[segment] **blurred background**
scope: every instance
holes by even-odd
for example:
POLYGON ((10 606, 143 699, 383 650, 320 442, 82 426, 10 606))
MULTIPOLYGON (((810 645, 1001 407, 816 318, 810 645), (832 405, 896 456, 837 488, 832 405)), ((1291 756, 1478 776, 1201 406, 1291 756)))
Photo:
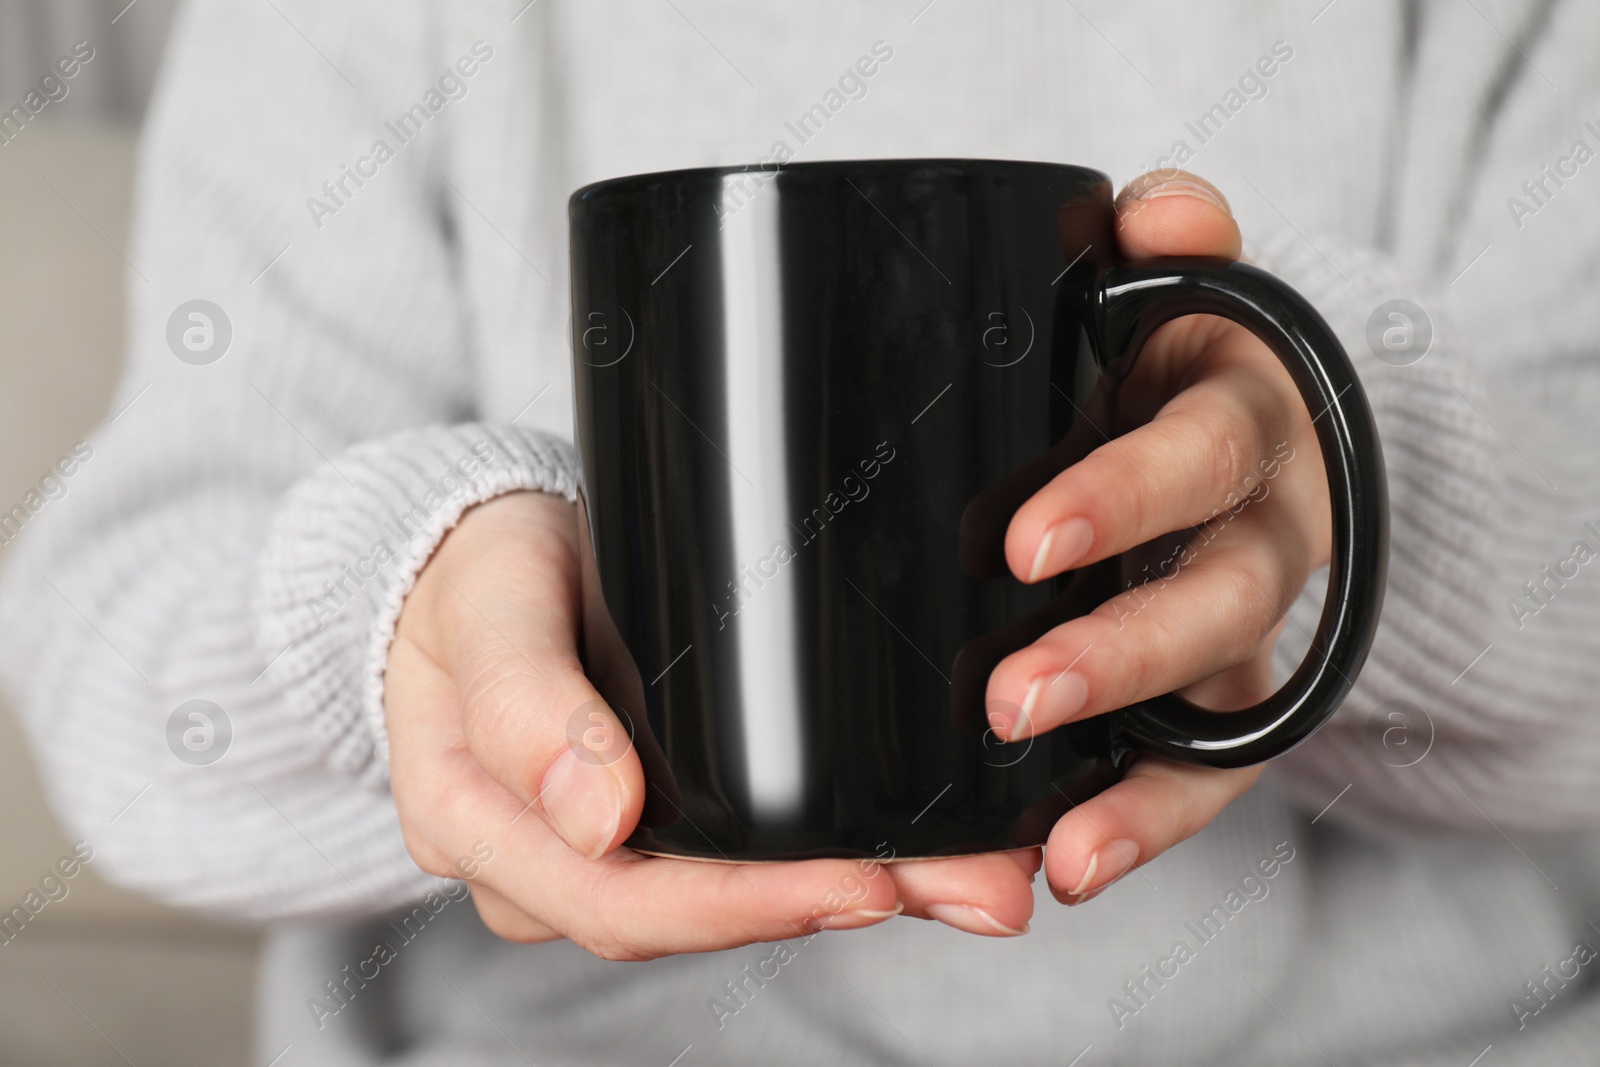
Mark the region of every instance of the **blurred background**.
MULTIPOLYGON (((106 413, 123 350, 123 276, 138 134, 176 3, 166 0, 0 0, 0 113, 19 103, 57 59, 85 40, 96 50, 63 99, 51 103, 12 140, 0 146, 0 500, 16 501, 106 413)), ((231 1067, 248 1063, 257 938, 251 932, 208 924, 116 889, 99 880, 92 863, 68 883, 70 894, 46 907, 9 943, 0 944, 0 1063, 10 1067, 95 1067, 108 1065, 231 1067)), ((0 712, 0 912, 18 904, 71 846, 49 812, 26 742, 9 707, 0 712)))

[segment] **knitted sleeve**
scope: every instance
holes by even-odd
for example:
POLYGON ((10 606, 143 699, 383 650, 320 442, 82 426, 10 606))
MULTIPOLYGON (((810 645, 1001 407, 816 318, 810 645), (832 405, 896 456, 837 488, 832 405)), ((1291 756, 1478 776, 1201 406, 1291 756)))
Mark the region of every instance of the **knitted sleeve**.
MULTIPOLYGON (((129 351, 113 413, 74 456, 64 493, 30 516, 8 559, 0 605, 0 660, 59 816, 97 851, 96 869, 131 887, 235 921, 366 913, 421 896, 436 883, 408 859, 387 785, 381 698, 382 667, 403 594, 441 536, 471 504, 517 488, 572 494, 572 463, 567 444, 515 425, 474 422, 475 375, 453 240, 437 195, 448 113, 404 142, 385 126, 457 66, 440 57, 428 5, 392 1, 293 7, 203 0, 184 8, 143 144, 135 236, 128 251, 129 351)), ((494 106, 488 94, 442 106, 494 106)))
MULTIPOLYGON (((1380 252, 1316 234, 1254 233, 1246 251, 1302 291, 1340 333, 1375 409, 1387 462, 1392 518, 1388 595, 1372 657, 1346 705, 1325 730, 1278 763, 1274 775, 1305 807, 1385 833, 1593 830, 1600 822, 1600 715, 1600 462, 1600 307, 1593 295, 1600 280, 1600 210, 1586 163, 1600 146, 1593 103, 1600 76, 1571 43, 1600 34, 1600 9, 1578 4, 1524 4, 1499 36, 1469 6, 1431 5, 1421 28, 1394 188, 1393 225, 1380 252)), ((1313 592, 1292 609, 1277 660, 1280 674, 1292 669, 1315 626, 1319 600, 1313 592)))

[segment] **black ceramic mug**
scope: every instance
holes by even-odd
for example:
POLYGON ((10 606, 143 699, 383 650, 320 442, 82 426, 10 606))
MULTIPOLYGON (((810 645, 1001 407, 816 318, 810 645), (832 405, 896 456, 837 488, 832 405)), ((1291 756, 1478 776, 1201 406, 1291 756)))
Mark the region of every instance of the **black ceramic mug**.
POLYGON ((573 712, 573 741, 598 760, 635 747, 650 783, 644 816, 629 845, 653 853, 712 859, 953 855, 1039 845, 1066 809, 1114 784, 1134 753, 1225 768, 1263 761, 1304 740, 1336 710, 1364 661, 1379 617, 1386 563, 1386 484, 1371 412, 1348 358, 1322 318, 1290 288, 1259 269, 1219 260, 1119 261, 1110 181, 1094 169, 1035 162, 917 159, 690 170, 619 178, 581 188, 569 200, 576 419, 581 468, 585 669, 632 736, 595 745, 585 708, 573 712), (1333 554, 1326 605, 1308 658, 1279 692, 1248 710, 1217 714, 1170 695, 1007 745, 990 733, 984 699, 989 672, 1005 656, 1125 590, 1136 575, 1128 558, 1114 558, 1030 587, 1008 573, 1001 546, 1015 508, 1117 431, 1117 387, 1158 325, 1191 312, 1226 316, 1254 330, 1283 360, 1312 413, 1332 493, 1333 554))

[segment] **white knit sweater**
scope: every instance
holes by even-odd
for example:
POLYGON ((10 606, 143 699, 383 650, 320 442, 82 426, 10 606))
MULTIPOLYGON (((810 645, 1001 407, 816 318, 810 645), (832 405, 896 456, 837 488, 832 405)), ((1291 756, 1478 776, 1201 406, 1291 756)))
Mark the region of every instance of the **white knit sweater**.
MULTIPOLYGON (((146 139, 129 281, 130 347, 119 398, 59 500, 42 500, 9 563, 0 654, 61 817, 123 884, 230 919, 278 924, 262 989, 262 1060, 309 1063, 864 1063, 1457 1064, 1593 1062, 1600 1008, 1579 942, 1600 947, 1600 714, 1600 577, 1574 543, 1600 551, 1600 366, 1600 163, 1600 6, 1582 0, 1227 2, 825 0, 801 13, 745 0, 194 2, 181 18, 146 139), (1168 160, 1210 176, 1231 196, 1251 257, 1301 289, 1332 321, 1358 365, 1384 434, 1394 512, 1388 605, 1370 664, 1340 716, 1206 831, 1088 906, 1067 911, 1042 894, 1031 935, 1000 943, 909 920, 798 944, 776 979, 730 991, 771 947, 629 965, 596 962, 570 945, 502 946, 448 896, 414 942, 379 918, 440 886, 408 861, 388 792, 381 695, 386 650, 402 598, 436 541, 468 505, 517 487, 572 493, 564 197, 581 183, 626 172, 761 159, 781 140, 797 159, 944 154, 1049 159, 1098 165, 1121 180, 1168 160), (1434 335, 1422 360, 1401 367, 1375 359, 1368 320, 1394 298, 1424 307, 1434 335), (214 763, 169 740, 174 709, 196 698, 221 707, 232 735, 214 763), (397 957, 318 1027, 306 1002, 369 961, 381 936, 397 957), (232 326, 227 353, 205 363, 203 322, 173 312, 195 298, 215 302, 232 326), (802 142, 792 123, 817 103, 829 117, 802 142), (876 44, 890 55, 865 79, 850 70, 876 44), (1199 921, 1217 905, 1228 918, 1219 934, 1199 921)), ((1281 671, 1315 626, 1315 594, 1293 611, 1281 671)))

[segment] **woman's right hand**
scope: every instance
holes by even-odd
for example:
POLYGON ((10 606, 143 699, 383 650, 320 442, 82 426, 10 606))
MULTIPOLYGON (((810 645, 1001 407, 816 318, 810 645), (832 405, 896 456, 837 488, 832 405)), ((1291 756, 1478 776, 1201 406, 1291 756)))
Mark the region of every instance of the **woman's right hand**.
POLYGON ((629 745, 621 756, 599 755, 568 739, 573 714, 583 715, 586 738, 622 737, 624 729, 586 678, 578 656, 579 598, 576 508, 559 497, 520 491, 477 506, 445 537, 406 598, 384 679, 393 791, 409 853, 423 870, 449 878, 470 870, 473 899, 487 927, 507 940, 530 942, 565 937, 606 959, 642 959, 804 936, 821 927, 837 930, 875 925, 896 914, 935 919, 974 933, 996 936, 1025 932, 1034 902, 1029 884, 1040 865, 1040 850, 885 866, 869 861, 823 859, 790 863, 725 864, 650 857, 619 846, 635 828, 647 789, 637 754, 629 745))

